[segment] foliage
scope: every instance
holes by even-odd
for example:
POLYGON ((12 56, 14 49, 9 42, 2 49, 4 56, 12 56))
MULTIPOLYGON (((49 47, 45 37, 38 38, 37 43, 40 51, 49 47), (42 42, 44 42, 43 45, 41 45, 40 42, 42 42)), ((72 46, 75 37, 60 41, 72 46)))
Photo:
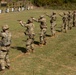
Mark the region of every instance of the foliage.
POLYGON ((46 5, 50 6, 54 5, 58 6, 68 3, 66 4, 70 3, 68 4, 75 3, 76 3, 76 0, 33 0, 34 4, 38 6, 46 6, 46 5))

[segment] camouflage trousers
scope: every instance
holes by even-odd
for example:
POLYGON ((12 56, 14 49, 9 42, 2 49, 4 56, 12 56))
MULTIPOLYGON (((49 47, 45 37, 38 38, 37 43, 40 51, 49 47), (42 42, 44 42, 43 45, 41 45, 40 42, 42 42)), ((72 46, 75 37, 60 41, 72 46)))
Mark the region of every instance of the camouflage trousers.
POLYGON ((63 23, 61 27, 61 31, 64 31, 64 29, 66 33, 68 28, 67 23, 63 23))
POLYGON ((34 38, 35 34, 29 34, 29 39, 32 39, 32 42, 34 42, 34 38))
POLYGON ((9 48, 11 47, 2 47, 2 49, 0 51, 0 56, 1 68, 4 69, 5 69, 6 66, 10 66, 9 53, 9 48))
POLYGON ((26 49, 28 53, 30 50, 34 50, 34 48, 33 39, 27 39, 26 44, 26 49))
POLYGON ((52 36, 54 36, 56 32, 55 29, 56 23, 51 23, 51 28, 50 26, 52 36))
POLYGON ((73 26, 72 22, 73 21, 68 21, 68 29, 72 29, 72 24, 73 26))
POLYGON ((51 32, 52 36, 54 36, 56 32, 54 26, 52 29, 51 27, 51 32))
POLYGON ((41 30, 40 37, 40 44, 46 44, 46 28, 45 28, 41 30))
POLYGON ((76 21, 73 21, 73 27, 76 27, 76 21))

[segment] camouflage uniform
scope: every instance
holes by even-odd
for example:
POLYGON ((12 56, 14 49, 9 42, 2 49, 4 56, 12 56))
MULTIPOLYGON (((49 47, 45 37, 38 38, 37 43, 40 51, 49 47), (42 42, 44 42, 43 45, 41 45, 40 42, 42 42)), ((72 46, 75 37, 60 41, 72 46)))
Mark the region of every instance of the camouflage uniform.
POLYGON ((56 31, 55 32, 56 20, 56 13, 54 13, 50 16, 51 20, 50 18, 51 28, 50 26, 51 30, 52 36, 54 36, 56 31))
POLYGON ((68 15, 67 19, 68 17, 68 29, 72 29, 72 17, 71 12, 68 12, 67 17, 68 15))
POLYGON ((40 44, 41 44, 45 45, 46 43, 46 29, 47 31, 46 19, 45 20, 44 15, 41 15, 39 19, 37 21, 34 17, 33 20, 40 23, 40 30, 41 28, 40 33, 40 44))
POLYGON ((62 17, 63 23, 61 29, 61 31, 64 31, 64 29, 66 33, 67 32, 68 26, 68 19, 66 14, 64 13, 63 17, 61 14, 60 16, 62 17))
POLYGON ((34 34, 35 36, 34 29, 34 25, 32 19, 28 19, 28 22, 27 23, 23 23, 21 20, 20 23, 22 26, 27 28, 25 32, 25 35, 29 36, 28 37, 26 43, 26 48, 28 52, 31 50, 33 51, 34 49, 34 44, 33 46, 34 40, 34 34))
POLYGON ((73 14, 73 27, 75 27, 76 25, 76 11, 74 11, 73 14))
POLYGON ((46 17, 47 15, 50 19, 50 23, 51 23, 50 29, 53 37, 55 35, 56 31, 55 32, 56 20, 56 13, 53 12, 51 16, 50 16, 46 14, 46 17))
POLYGON ((9 53, 10 46, 11 42, 11 33, 7 30, 9 29, 8 25, 5 25, 1 28, 4 30, 0 32, 0 37, 2 37, 1 41, 1 45, 0 56, 1 65, 1 69, 4 70, 6 65, 7 68, 11 67, 10 66, 9 53), (6 63, 6 64, 5 65, 5 63, 6 63))

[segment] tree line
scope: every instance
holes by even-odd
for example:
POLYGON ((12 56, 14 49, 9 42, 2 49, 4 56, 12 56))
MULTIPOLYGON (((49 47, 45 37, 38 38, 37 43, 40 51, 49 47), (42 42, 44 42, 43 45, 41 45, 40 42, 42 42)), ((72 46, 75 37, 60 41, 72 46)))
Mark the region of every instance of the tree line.
POLYGON ((40 6, 44 6, 49 5, 47 6, 54 5, 60 5, 68 3, 76 3, 76 0, 31 0, 35 5, 40 6))
MULTIPOLYGON (((50 7, 54 8, 58 9, 56 8, 63 9, 61 8, 65 9, 69 9, 68 8, 72 9, 76 9, 76 0, 4 0, 8 2, 8 5, 11 1, 12 2, 14 6, 17 2, 22 1, 22 3, 18 3, 18 5, 21 5, 19 6, 24 5, 24 7, 27 3, 30 4, 29 2, 30 2, 36 6, 41 7, 46 7, 50 8, 48 7, 52 8, 50 7)), ((11 3, 10 5, 12 5, 11 3)), ((2 0, 0 0, 0 1, 1 1, 2 0)))
POLYGON ((56 8, 60 6, 62 7, 60 8, 64 7, 62 8, 69 8, 67 7, 72 8, 74 8, 75 10, 76 6, 76 0, 29 0, 32 1, 33 4, 40 7, 40 6, 47 7, 45 6, 50 7, 52 6, 53 7, 57 6, 56 7, 56 8))

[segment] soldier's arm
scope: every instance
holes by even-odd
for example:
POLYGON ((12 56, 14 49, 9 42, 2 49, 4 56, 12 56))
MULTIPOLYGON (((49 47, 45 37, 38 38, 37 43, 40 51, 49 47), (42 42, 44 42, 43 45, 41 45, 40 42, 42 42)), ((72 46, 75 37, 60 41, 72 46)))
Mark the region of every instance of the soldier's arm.
POLYGON ((48 16, 50 19, 51 16, 47 14, 45 15, 48 16))
POLYGON ((26 22, 20 21, 19 20, 19 24, 23 27, 27 26, 26 25, 26 22))
POLYGON ((32 17, 32 18, 35 22, 39 22, 38 21, 37 19, 32 17))
POLYGON ((6 36, 2 31, 0 33, 0 37, 5 37, 6 36))

